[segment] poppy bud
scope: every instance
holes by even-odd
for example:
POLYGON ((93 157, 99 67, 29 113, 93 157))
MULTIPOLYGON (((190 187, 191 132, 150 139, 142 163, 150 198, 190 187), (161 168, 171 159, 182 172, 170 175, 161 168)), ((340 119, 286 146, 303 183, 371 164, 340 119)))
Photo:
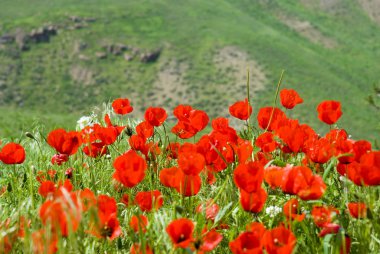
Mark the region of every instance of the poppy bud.
POLYGON ((177 206, 179 205, 175 206, 176 213, 177 211, 180 215, 181 214, 184 212, 184 208, 181 206, 177 206))
POLYGON ((133 135, 133 130, 130 126, 126 126, 126 128, 124 130, 125 132, 129 137, 133 135))
POLYGON ((32 133, 28 132, 27 133, 26 131, 25 136, 34 140, 36 140, 36 139, 33 135, 32 133))

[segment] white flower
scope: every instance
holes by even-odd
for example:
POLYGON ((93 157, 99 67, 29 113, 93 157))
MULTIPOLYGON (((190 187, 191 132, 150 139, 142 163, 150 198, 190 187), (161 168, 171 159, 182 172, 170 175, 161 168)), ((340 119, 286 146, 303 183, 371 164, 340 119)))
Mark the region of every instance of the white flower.
POLYGON ((278 214, 282 212, 282 208, 281 207, 273 206, 268 206, 265 210, 266 213, 270 215, 269 216, 273 218, 274 217, 278 214))
POLYGON ((97 115, 93 113, 89 116, 82 116, 77 122, 77 130, 80 130, 88 126, 92 126, 96 123, 98 123, 97 120, 97 115))

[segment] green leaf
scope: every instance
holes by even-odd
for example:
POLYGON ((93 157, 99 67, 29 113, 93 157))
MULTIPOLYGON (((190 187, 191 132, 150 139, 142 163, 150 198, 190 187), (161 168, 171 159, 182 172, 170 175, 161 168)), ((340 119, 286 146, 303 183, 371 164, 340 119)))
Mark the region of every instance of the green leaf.
POLYGON ((215 224, 217 224, 223 217, 226 213, 231 207, 233 204, 233 202, 231 202, 225 206, 220 210, 215 219, 215 224))

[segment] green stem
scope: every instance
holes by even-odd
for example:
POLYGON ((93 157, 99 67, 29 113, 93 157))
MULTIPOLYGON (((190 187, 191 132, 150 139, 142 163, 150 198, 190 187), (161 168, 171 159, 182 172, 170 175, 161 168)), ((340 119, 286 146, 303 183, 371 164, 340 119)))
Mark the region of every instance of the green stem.
POLYGON ((268 124, 265 130, 265 132, 267 132, 273 117, 274 112, 276 105, 276 104, 278 97, 280 86, 282 82, 284 74, 284 72, 286 71, 282 70, 280 78, 278 82, 276 92, 274 101, 272 110, 268 124))
MULTIPOLYGON (((250 84, 249 86, 250 81, 250 77, 249 68, 247 68, 247 85, 246 83, 247 90, 247 94, 248 106, 247 110, 248 110, 247 112, 249 112, 249 110, 250 104, 251 106, 250 99, 250 84)), ((250 115, 247 120, 247 125, 249 131, 250 129, 250 115)))

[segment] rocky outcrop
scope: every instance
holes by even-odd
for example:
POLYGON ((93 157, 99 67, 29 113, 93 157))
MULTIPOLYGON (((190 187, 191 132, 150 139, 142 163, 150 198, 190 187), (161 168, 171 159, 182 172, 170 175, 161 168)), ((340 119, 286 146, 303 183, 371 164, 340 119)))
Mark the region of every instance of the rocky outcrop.
POLYGON ((120 55, 125 51, 129 49, 129 47, 128 46, 121 43, 117 43, 115 44, 105 44, 101 47, 109 54, 118 55, 120 55))
POLYGON ((57 33, 57 29, 55 26, 51 25, 49 26, 47 26, 41 27, 37 29, 33 29, 29 34, 29 39, 30 41, 35 43, 48 42, 50 41, 50 37, 56 35, 57 33))
POLYGON ((159 57, 161 53, 161 49, 156 49, 156 50, 149 52, 142 53, 140 56, 140 61, 144 63, 148 63, 155 62, 159 57))
POLYGON ((0 44, 9 44, 14 42, 15 38, 15 36, 11 34, 5 34, 1 36, 0 37, 0 44))

